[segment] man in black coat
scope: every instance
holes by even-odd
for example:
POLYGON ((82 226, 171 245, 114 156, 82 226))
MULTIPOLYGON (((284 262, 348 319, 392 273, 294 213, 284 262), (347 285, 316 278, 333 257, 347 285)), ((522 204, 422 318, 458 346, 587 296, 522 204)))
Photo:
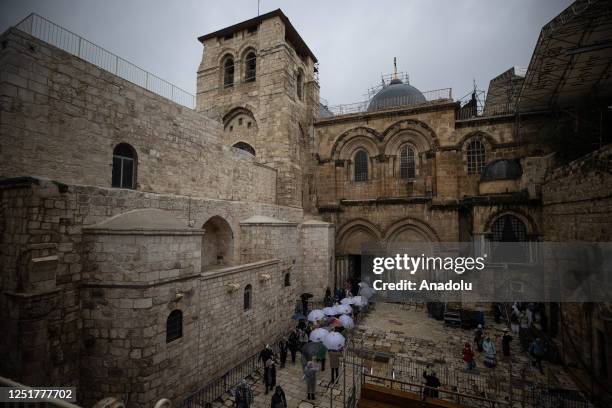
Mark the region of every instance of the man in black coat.
POLYGON ((275 392, 272 397, 271 402, 271 408, 287 408, 287 404, 286 397, 284 391, 281 387, 282 386, 276 386, 275 391, 275 392))

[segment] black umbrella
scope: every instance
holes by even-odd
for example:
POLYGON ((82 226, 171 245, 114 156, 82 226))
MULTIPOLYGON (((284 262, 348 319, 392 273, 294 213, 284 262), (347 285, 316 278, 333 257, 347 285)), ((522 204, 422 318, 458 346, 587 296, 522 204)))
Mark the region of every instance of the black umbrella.
POLYGON ((309 342, 302 347, 301 351, 302 355, 307 359, 305 360, 310 360, 318 354, 321 349, 325 349, 325 346, 323 344, 316 342, 309 342))
POLYGON ((309 299, 313 297, 314 297, 314 295, 310 293, 303 293, 299 296, 304 300, 305 299, 309 299))

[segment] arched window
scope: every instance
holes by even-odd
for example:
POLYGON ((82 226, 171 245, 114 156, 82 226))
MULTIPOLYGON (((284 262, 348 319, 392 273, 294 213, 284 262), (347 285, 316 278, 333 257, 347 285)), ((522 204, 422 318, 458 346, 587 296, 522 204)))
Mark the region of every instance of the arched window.
POLYGON ((284 277, 284 286, 287 287, 291 286, 290 274, 291 273, 287 272, 284 277))
POLYGON ((507 214, 496 219, 492 226, 491 225, 492 240, 498 242, 523 242, 527 240, 527 230, 525 224, 517 217, 513 215, 507 214))
POLYGON ((135 150, 129 144, 121 143, 114 147, 113 154, 112 181, 112 187, 122 188, 135 189, 136 185, 136 171, 137 159, 135 150))
POLYGON ((354 177, 355 181, 364 181, 368 180, 368 157, 367 153, 363 150, 359 150, 355 155, 355 159, 354 160, 355 164, 354 169, 354 177))
POLYGON ((177 309, 172 311, 169 315, 167 319, 166 326, 166 343, 169 343, 177 339, 181 338, 183 334, 182 329, 183 316, 181 311, 177 309))
POLYGON ((238 142, 234 144, 233 147, 243 150, 253 155, 254 156, 256 156, 256 154, 255 150, 250 144, 243 142, 238 142))
POLYGON ((250 284, 245 287, 244 291, 243 308, 245 311, 250 310, 252 307, 252 287, 250 284))
POLYGON ((300 69, 297 74, 296 83, 296 93, 299 99, 302 100, 303 98, 303 84, 304 82, 303 73, 300 69))
POLYGON ((485 146, 482 141, 478 140, 474 140, 469 143, 467 150, 467 166, 468 174, 481 174, 485 166, 486 158, 486 151, 485 146))
POLYGON ((252 82, 256 80, 256 64, 257 60, 256 55, 254 52, 249 52, 246 57, 245 64, 245 82, 252 82))
POLYGON ((232 87, 234 83, 234 61, 232 57, 227 57, 225 60, 223 65, 224 69, 224 77, 223 81, 224 85, 225 88, 232 87))
POLYGON ((400 151, 400 177, 403 179, 414 179, 416 176, 416 171, 415 152, 413 148, 408 145, 404 145, 400 151))
POLYGON ((522 220, 515 216, 510 214, 506 214, 496 219, 491 226, 491 248, 494 262, 511 263, 523 263, 529 259, 529 253, 527 243, 527 229, 522 220))

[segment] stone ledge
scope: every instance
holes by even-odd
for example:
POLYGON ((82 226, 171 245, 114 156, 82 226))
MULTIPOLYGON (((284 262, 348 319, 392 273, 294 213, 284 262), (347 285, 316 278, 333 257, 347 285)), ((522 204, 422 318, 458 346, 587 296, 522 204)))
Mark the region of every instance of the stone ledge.
POLYGON ((276 265, 280 263, 280 259, 267 259, 269 260, 258 261, 246 264, 234 266, 227 267, 206 272, 206 271, 199 274, 202 279, 210 279, 234 274, 251 270, 267 266, 276 265))
POLYGON ((144 289, 163 285, 176 282, 180 282, 195 279, 199 277, 200 273, 192 274, 186 276, 182 276, 174 278, 170 278, 162 280, 158 280, 154 282, 114 282, 102 281, 96 282, 92 281, 86 282, 81 282, 80 287, 107 288, 119 288, 144 289))

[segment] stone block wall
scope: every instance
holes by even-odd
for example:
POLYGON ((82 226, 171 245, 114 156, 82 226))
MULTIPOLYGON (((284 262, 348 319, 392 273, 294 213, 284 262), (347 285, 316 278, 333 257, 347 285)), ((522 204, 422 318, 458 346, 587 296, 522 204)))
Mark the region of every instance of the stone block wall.
MULTIPOLYGON (((589 242, 610 242, 612 238, 612 178, 611 174, 612 148, 607 146, 569 164, 556 169, 549 174, 542 187, 542 208, 544 241, 559 242, 584 241, 589 242)), ((562 351, 562 357, 583 385, 610 403, 610 396, 601 390, 608 390, 612 388, 610 377, 602 376, 602 368, 606 367, 608 371, 612 363, 612 305, 608 303, 560 303, 555 311, 560 315, 551 317, 557 322, 559 333, 555 338, 562 351), (600 360, 603 355, 607 356, 607 361, 600 360)))
POLYGON ((334 286, 334 279, 333 270, 335 263, 335 230, 333 225, 325 222, 314 220, 309 220, 300 225, 302 259, 303 271, 303 291, 313 294, 316 299, 322 299, 328 286, 333 292, 334 286))
MULTIPOLYGON (((199 371, 204 377, 184 374, 192 360, 182 359, 179 367, 169 360, 159 366, 160 372, 174 380, 176 369, 183 378, 195 378, 187 386, 191 392, 259 346, 254 343, 271 340, 265 337, 285 327, 301 286, 296 225, 304 219, 301 209, 262 203, 202 199, 129 190, 68 185, 41 179, 4 180, 0 187, 0 215, 2 290, 0 320, 3 329, 11 335, 0 340, 0 352, 10 357, 0 362, 3 375, 34 385, 54 384, 79 386, 92 400, 106 392, 118 392, 133 384, 132 392, 144 395, 133 399, 166 396, 170 387, 163 386, 165 394, 150 391, 167 381, 163 378, 150 378, 143 366, 151 365, 151 354, 144 363, 129 355, 134 349, 142 349, 141 353, 151 346, 129 340, 125 331, 110 333, 113 321, 132 322, 137 335, 169 312, 167 308, 177 289, 199 297, 208 310, 217 310, 216 300, 220 301, 221 310, 242 303, 242 292, 225 298, 226 290, 219 287, 216 295, 209 293, 210 281, 187 278, 190 273, 200 273, 198 252, 202 242, 201 235, 185 246, 162 237, 145 236, 134 253, 132 237, 122 235, 113 239, 97 234, 83 234, 87 229, 114 216, 138 209, 161 209, 198 232, 210 217, 223 217, 233 230, 235 254, 241 254, 240 222, 256 215, 281 218, 294 223, 294 232, 280 238, 275 254, 282 254, 283 269, 278 260, 271 266, 250 268, 255 272, 234 272, 239 283, 251 276, 255 299, 274 303, 279 319, 266 314, 244 315, 237 311, 236 323, 251 329, 249 348, 242 347, 241 326, 227 331, 224 341, 230 346, 214 358, 215 364, 199 371), (81 358, 94 350, 87 347, 89 335, 98 336, 106 351, 114 350, 113 361, 118 361, 128 354, 126 365, 118 365, 121 372, 133 378, 124 385, 114 382, 119 372, 110 373, 111 381, 102 388, 96 388, 98 377, 110 372, 94 366, 95 359, 82 362, 81 358), (102 287, 110 279, 126 279, 129 287, 102 287), (284 274, 291 267, 293 258, 297 260, 291 271, 291 287, 284 288, 284 274), (100 324, 90 322, 84 327, 84 319, 90 319, 93 312, 100 324), (136 388, 137 378, 143 379, 146 389, 136 388), (93 293, 90 288, 104 288, 104 296, 98 299, 100 291, 93 293), (260 274, 268 274, 272 278, 260 283, 260 274), (163 307, 156 304, 156 299, 163 299, 163 307), (92 374, 83 367, 101 371, 92 374), (164 283, 164 279, 174 279, 176 283, 164 283), (105 312, 95 311, 98 304, 105 312)), ((218 317, 210 316, 210 320, 197 335, 201 342, 210 342, 218 317)), ((158 327, 147 339, 159 338, 163 330, 158 327)), ((216 279, 224 285, 231 282, 230 278, 216 279)), ((213 358, 203 348, 202 359, 213 358)), ((177 387, 175 397, 188 389, 177 387)), ((172 353, 181 354, 175 346, 172 353)), ((159 351, 165 356, 171 351, 159 351)))
POLYGON ((15 29, 10 29, 2 35, 3 48, 0 52, 0 93, 2 100, 0 135, 0 177, 40 175, 66 183, 106 187, 111 185, 113 147, 120 143, 128 143, 135 149, 137 156, 137 190, 176 194, 209 198, 276 203, 276 170, 256 163, 254 159, 235 151, 222 143, 222 125, 204 114, 181 106, 15 29))

